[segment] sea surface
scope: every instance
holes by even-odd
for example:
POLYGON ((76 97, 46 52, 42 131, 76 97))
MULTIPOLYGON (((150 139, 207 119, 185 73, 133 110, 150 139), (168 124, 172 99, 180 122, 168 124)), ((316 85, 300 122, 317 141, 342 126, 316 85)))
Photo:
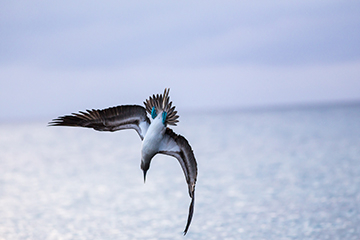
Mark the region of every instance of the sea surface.
POLYGON ((47 127, 47 122, 15 123, 0 123, 0 240, 34 239, 75 239, 79 240, 104 239, 290 239, 360 239, 360 105, 350 105, 270 110, 196 113, 180 113, 180 124, 172 130, 185 136, 191 144, 198 162, 198 180, 196 188, 195 213, 188 234, 184 237, 182 233, 186 223, 190 200, 184 176, 179 164, 174 158, 158 155, 153 159, 145 185, 140 167, 140 139, 134 130, 126 130, 112 133, 95 131, 91 129, 64 127, 47 127))

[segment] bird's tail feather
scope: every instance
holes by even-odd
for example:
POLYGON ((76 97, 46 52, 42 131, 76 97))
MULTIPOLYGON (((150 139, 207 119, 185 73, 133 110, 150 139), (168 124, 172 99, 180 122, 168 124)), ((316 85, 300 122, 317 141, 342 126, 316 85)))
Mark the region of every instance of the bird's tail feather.
POLYGON ((170 102, 169 91, 170 91, 169 87, 167 90, 165 87, 164 93, 151 96, 144 103, 146 109, 149 114, 153 113, 152 112, 153 107, 155 107, 156 113, 165 112, 167 113, 165 121, 165 124, 174 125, 175 127, 179 117, 177 114, 177 111, 175 111, 175 106, 172 107, 172 102, 170 102))

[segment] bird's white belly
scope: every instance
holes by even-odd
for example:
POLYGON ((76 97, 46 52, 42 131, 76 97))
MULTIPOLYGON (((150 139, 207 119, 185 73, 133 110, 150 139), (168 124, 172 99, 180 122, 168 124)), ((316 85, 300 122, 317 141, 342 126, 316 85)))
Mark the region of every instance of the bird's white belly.
POLYGON ((152 158, 158 151, 166 129, 163 123, 162 122, 161 118, 155 118, 153 122, 150 125, 142 143, 142 148, 141 152, 144 159, 152 158))

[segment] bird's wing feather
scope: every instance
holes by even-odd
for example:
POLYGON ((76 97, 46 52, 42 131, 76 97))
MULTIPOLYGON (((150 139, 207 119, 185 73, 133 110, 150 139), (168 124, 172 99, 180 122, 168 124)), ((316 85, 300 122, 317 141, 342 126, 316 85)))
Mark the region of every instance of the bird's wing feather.
POLYGON ((68 126, 85 127, 92 128, 99 131, 116 131, 126 129, 135 129, 139 135, 141 139, 143 139, 150 124, 150 121, 147 115, 145 108, 141 106, 137 105, 123 105, 121 106, 113 107, 101 110, 86 110, 86 112, 73 113, 70 115, 62 116, 52 120, 49 124, 51 126, 68 126))
POLYGON ((188 185, 189 195, 192 199, 189 207, 189 211, 187 223, 184 232, 185 235, 191 223, 194 209, 194 201, 195 195, 194 195, 197 176, 197 163, 192 149, 188 142, 184 137, 173 132, 171 129, 167 128, 162 142, 160 147, 159 152, 160 153, 172 156, 176 158, 179 162, 182 168, 188 185))

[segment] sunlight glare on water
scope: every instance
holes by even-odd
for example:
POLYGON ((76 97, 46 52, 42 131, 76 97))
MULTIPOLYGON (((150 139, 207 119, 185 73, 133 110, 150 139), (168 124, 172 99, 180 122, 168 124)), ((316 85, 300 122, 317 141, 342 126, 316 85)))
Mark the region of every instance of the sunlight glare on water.
POLYGON ((59 127, 47 127, 46 123, 2 124, 0 130, 0 239, 358 239, 360 232, 360 106, 355 106, 342 107, 224 113, 186 114, 181 116, 179 126, 173 130, 185 136, 193 147, 198 163, 199 172, 196 193, 194 218, 187 235, 183 237, 182 232, 185 227, 190 200, 182 171, 176 159, 165 156, 156 156, 153 160, 144 185, 140 165, 140 154, 141 142, 135 131, 130 130, 112 133, 98 132, 87 129, 59 127))

